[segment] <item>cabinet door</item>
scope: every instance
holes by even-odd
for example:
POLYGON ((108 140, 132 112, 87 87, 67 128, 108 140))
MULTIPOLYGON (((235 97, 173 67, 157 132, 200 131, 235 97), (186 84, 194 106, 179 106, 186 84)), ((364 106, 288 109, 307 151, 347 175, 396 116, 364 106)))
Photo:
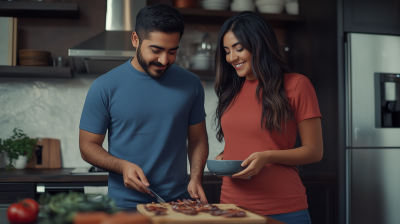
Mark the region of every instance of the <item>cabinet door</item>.
POLYGON ((214 203, 218 203, 219 205, 220 201, 221 189, 222 183, 215 183, 213 188, 214 192, 214 203))
POLYGON ((347 32, 373 33, 380 34, 385 34, 400 35, 400 0, 344 0, 344 31, 347 32))
POLYGON ((215 199, 214 201, 215 196, 213 195, 215 195, 214 186, 213 184, 203 184, 203 189, 208 202, 209 203, 215 203, 215 199))
POLYGON ((333 181, 304 181, 303 183, 306 188, 306 192, 308 201, 309 208, 308 208, 312 222, 312 223, 325 224, 332 224, 337 223, 337 216, 335 216, 335 209, 337 205, 337 200, 336 193, 333 181))
POLYGON ((221 181, 217 182, 209 183, 203 183, 203 189, 205 194, 208 201, 208 203, 217 204, 221 203, 220 202, 221 185, 222 185, 221 181))
POLYGON ((35 183, 0 183, 0 207, 7 207, 11 204, 25 198, 35 198, 35 183))

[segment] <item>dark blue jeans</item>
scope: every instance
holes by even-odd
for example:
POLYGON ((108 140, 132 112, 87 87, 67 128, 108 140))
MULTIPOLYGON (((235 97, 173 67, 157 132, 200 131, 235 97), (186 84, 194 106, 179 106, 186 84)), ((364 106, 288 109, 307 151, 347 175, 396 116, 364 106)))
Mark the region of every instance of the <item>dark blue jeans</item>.
POLYGON ((288 224, 311 224, 311 221, 308 209, 303 210, 294 212, 281 214, 273 215, 269 215, 267 216, 288 224))

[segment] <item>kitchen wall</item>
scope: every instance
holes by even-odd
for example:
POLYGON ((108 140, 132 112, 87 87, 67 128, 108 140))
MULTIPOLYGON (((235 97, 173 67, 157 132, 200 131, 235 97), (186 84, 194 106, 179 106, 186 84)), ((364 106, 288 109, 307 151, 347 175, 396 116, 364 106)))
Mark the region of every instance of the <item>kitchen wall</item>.
MULTIPOLYGON (((78 74, 72 79, 51 79, 17 78, 0 78, 0 138, 4 139, 12 135, 12 130, 17 127, 23 130, 30 137, 45 138, 53 138, 60 139, 62 156, 62 167, 68 168, 89 166, 90 165, 81 159, 78 142, 80 117, 87 92, 91 84, 99 75, 78 74)), ((214 158, 223 148, 224 143, 219 143, 215 137, 215 131, 212 124, 212 118, 215 112, 217 99, 213 89, 214 81, 202 80, 205 91, 205 107, 207 115, 206 122, 210 149, 209 158, 214 158)), ((103 146, 108 150, 108 143, 106 138, 103 146)), ((0 158, 0 167, 4 167, 4 161, 0 158)))
MULTIPOLYGON (((73 79, 16 78, 0 78, 0 139, 9 138, 12 134, 12 130, 16 127, 20 128, 30 137, 60 138, 62 155, 62 166, 66 168, 88 166, 86 162, 81 159, 78 145, 79 121, 86 94, 91 84, 99 75, 75 74, 73 79)), ((69 0, 78 3, 80 12, 80 19, 74 19, 22 18, 18 18, 18 36, 17 49, 40 49, 50 51, 53 57, 61 56, 67 61, 66 66, 70 65, 68 58, 68 49, 73 47, 103 31, 105 27, 106 0, 98 0, 95 5, 92 0, 69 0)), ((212 125, 212 120, 217 100, 213 89, 214 81, 202 80, 205 90, 205 106, 207 115, 206 122, 209 139, 210 151, 209 158, 214 158, 223 148, 224 144, 217 141, 215 137, 215 132, 212 125)), ((219 26, 187 25, 181 41, 181 51, 190 54, 194 53, 194 43, 200 43, 204 32, 208 32, 215 45, 219 30, 219 26)), ((4 167, 4 161, 0 157, 0 167, 4 167)), ((107 150, 107 140, 105 140, 104 146, 107 150)))

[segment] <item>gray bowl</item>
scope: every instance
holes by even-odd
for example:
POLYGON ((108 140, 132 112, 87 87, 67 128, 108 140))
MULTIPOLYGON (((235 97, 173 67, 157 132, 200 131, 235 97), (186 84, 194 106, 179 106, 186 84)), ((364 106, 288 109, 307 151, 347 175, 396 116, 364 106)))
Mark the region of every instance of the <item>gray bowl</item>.
POLYGON ((241 162, 242 164, 243 160, 209 160, 211 159, 207 160, 207 164, 208 170, 212 173, 219 176, 230 176, 239 172, 245 169, 245 167, 241 167, 241 162))

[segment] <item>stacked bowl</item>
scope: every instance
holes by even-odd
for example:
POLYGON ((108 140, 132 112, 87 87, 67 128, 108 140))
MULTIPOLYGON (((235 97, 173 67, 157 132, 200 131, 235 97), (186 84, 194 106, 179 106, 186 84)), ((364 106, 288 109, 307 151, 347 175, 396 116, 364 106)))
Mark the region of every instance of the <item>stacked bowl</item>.
POLYGON ((213 10, 226 10, 228 8, 229 4, 229 0, 203 0, 201 3, 201 4, 204 9, 213 10))
POLYGON ((233 2, 231 4, 231 11, 238 11, 236 12, 245 11, 255 11, 255 6, 253 0, 233 0, 233 2))
POLYGON ((296 0, 286 0, 285 7, 286 13, 289 14, 294 15, 298 15, 299 13, 299 8, 298 1, 296 0))
POLYGON ((255 4, 257 7, 258 11, 262 13, 266 13, 277 14, 282 13, 285 6, 285 0, 255 0, 255 4))
POLYGON ((50 59, 51 54, 50 52, 41 50, 31 49, 23 49, 19 50, 19 64, 22 66, 48 66, 50 65, 51 57, 50 59))

